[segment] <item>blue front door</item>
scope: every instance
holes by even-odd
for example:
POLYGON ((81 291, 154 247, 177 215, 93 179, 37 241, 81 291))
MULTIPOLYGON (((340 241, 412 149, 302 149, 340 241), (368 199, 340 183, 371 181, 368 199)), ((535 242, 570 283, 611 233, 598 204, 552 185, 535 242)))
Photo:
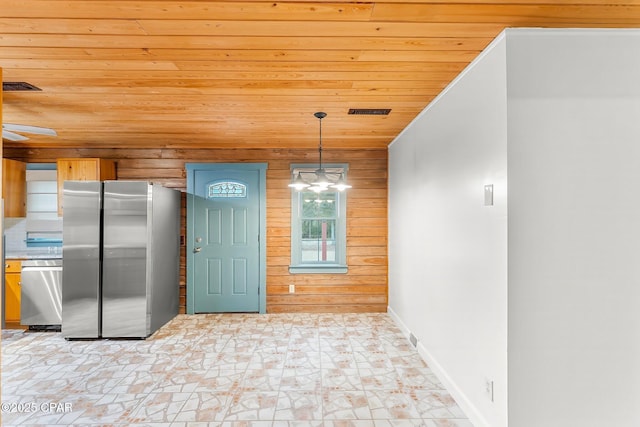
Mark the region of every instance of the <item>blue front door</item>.
POLYGON ((261 312, 260 293, 263 278, 261 260, 261 223, 263 191, 262 179, 264 168, 252 168, 248 165, 209 164, 194 167, 187 165, 189 173, 187 209, 188 213, 188 268, 187 311, 198 313, 227 312, 261 312))

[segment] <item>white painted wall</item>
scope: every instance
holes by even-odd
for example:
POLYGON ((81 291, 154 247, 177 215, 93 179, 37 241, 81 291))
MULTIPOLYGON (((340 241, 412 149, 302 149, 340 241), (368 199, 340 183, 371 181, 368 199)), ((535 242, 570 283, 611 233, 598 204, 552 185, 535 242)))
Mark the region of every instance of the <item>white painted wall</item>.
POLYGON ((506 79, 505 42, 495 41, 492 49, 473 65, 414 121, 389 148, 389 289, 390 311, 418 338, 420 351, 476 425, 506 426, 507 396, 507 289, 506 118, 506 79), (494 184, 495 206, 483 206, 485 184, 494 184), (485 392, 485 379, 494 380, 495 402, 491 403, 485 392))
POLYGON ((508 30, 395 140, 389 150, 389 312, 420 340, 418 348, 476 425, 523 427, 623 427, 640 426, 640 31, 636 30, 508 30), (495 207, 482 207, 482 187, 490 182, 495 186, 495 207), (490 403, 484 393, 484 378, 495 380, 495 403, 490 403))
POLYGON ((507 32, 508 100, 509 240, 509 425, 516 427, 553 427, 640 426, 640 31, 520 31, 507 32))

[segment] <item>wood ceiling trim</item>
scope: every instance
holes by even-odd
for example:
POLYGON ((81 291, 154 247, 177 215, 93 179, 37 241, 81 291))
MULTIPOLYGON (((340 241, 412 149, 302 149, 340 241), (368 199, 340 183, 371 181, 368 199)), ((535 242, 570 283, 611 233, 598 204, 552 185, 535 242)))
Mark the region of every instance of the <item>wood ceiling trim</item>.
MULTIPOLYGON (((165 37, 176 36, 229 36, 322 37, 327 35, 327 21, 285 21, 281 20, 267 21, 245 20, 226 21, 202 20, 130 20, 108 19, 62 19, 7 18, 0 20, 0 34, 59 35, 88 35, 95 36, 116 35, 161 36, 165 37)), ((390 19, 399 22, 376 22, 362 21, 330 22, 332 37, 367 37, 426 37, 448 35, 452 33, 463 36, 475 36, 479 30, 502 28, 505 23, 513 23, 513 17, 506 17, 495 22, 489 21, 482 23, 472 22, 444 21, 440 22, 422 21, 404 23, 394 19, 390 19)))
POLYGON ((53 19, 31 18, 4 18, 0 20, 0 33, 6 34, 104 34, 117 35, 128 34, 147 35, 145 29, 135 20, 109 19, 53 19))
MULTIPOLYGON (((247 21, 226 21, 220 22, 185 20, 183 21, 139 21, 150 36, 157 35, 180 36, 186 35, 207 36, 245 36, 249 35, 262 36, 291 37, 323 37, 327 35, 327 21, 247 21)), ((486 37, 488 32, 500 31, 504 26, 498 23, 452 22, 442 22, 434 23, 426 21, 418 23, 382 22, 331 22, 331 37, 449 37, 453 35, 464 37, 486 37)), ((318 50, 326 46, 317 45, 318 50)))
MULTIPOLYGON (((74 93, 63 94, 45 93, 38 93, 37 101, 51 105, 98 105, 108 107, 120 106, 126 104, 133 109, 142 108, 146 106, 154 108, 163 106, 169 109, 173 107, 184 107, 193 108, 206 107, 215 108, 223 103, 223 108, 227 108, 232 104, 245 107, 254 106, 263 111, 259 115, 278 116, 281 111, 298 112, 300 107, 309 104, 327 102, 366 102, 372 105, 390 102, 388 96, 374 93, 368 93, 357 96, 350 94, 343 95, 335 93, 324 95, 314 93, 314 97, 306 99, 296 94, 282 93, 265 96, 254 96, 248 103, 243 95, 227 94, 220 94, 214 98, 206 99, 199 95, 184 94, 180 97, 175 99, 169 107, 155 94, 142 94, 134 96, 108 97, 102 97, 94 99, 87 97, 78 100, 74 93), (281 108, 277 111, 270 110, 262 107, 275 102, 280 104, 281 108)), ((416 93, 403 96, 401 101, 393 101, 395 106, 419 106, 424 100, 424 96, 416 93)), ((29 100, 13 92, 7 92, 6 99, 20 103, 28 104, 29 100)), ((318 121, 310 115, 309 120, 314 122, 318 121)))
POLYGON ((574 4, 569 5, 551 4, 528 5, 524 4, 468 4, 464 5, 452 4, 401 4, 377 3, 372 15, 372 20, 377 21, 412 22, 448 22, 499 23, 511 26, 521 25, 526 26, 545 25, 550 22, 556 24, 576 24, 581 23, 592 24, 596 22, 603 24, 636 24, 640 13, 640 4, 619 5, 604 4, 590 5, 585 4, 578 7, 574 4))
POLYGON ((309 50, 313 47, 319 51, 330 50, 373 50, 378 49, 418 51, 423 50, 482 50, 505 26, 494 24, 463 24, 457 27, 470 36, 456 37, 455 24, 446 27, 439 26, 443 31, 430 37, 352 37, 348 38, 328 36, 306 37, 269 37, 247 36, 225 37, 203 36, 179 36, 75 35, 51 35, 35 34, 26 36, 18 34, 0 34, 0 47, 68 47, 97 48, 104 47, 129 49, 135 47, 142 49, 170 48, 191 49, 242 49, 257 50, 262 49, 309 50))
MULTIPOLYGON (((145 81, 114 79, 100 79, 80 81, 73 79, 64 78, 56 79, 40 77, 37 84, 46 93, 66 93, 79 95, 106 94, 120 95, 124 94, 137 95, 147 94, 151 91, 158 95, 181 95, 198 94, 202 95, 233 94, 260 95, 281 94, 283 89, 287 89, 288 95, 297 94, 307 97, 330 95, 344 93, 360 94, 364 92, 373 95, 379 94, 398 95, 439 93, 448 83, 438 80, 400 81, 385 81, 384 83, 376 81, 319 81, 291 80, 264 82, 251 82, 240 80, 218 80, 192 79, 188 81, 167 80, 157 79, 151 82, 145 81)), ((18 102, 23 97, 18 96, 11 98, 13 102, 18 102)), ((15 73, 15 78, 21 78, 21 73, 15 73)))
POLYGON ((97 34, 120 34, 153 33, 181 35, 188 34, 246 34, 248 29, 239 27, 242 22, 251 22, 250 30, 259 33, 286 35, 301 24, 294 21, 307 22, 313 35, 321 30, 322 24, 314 21, 333 22, 337 32, 348 31, 349 24, 367 24, 353 27, 366 28, 379 23, 378 31, 383 34, 393 28, 404 28, 385 22, 410 23, 497 23, 508 25, 520 23, 543 24, 549 21, 557 23, 587 23, 636 24, 640 6, 635 2, 571 2, 550 4, 531 2, 522 2, 471 4, 444 4, 416 2, 329 3, 259 2, 164 2, 148 1, 143 3, 123 1, 110 2, 62 1, 25 1, 5 0, 0 15, 2 32, 97 34), (277 23, 290 20, 285 26, 277 23), (236 21, 240 15, 244 21, 236 21))
MULTIPOLYGON (((47 71, 50 77, 67 78, 76 80, 108 78, 134 82, 138 80, 143 80, 150 84, 155 80, 159 81, 172 79, 180 81, 197 80, 231 80, 236 79, 254 82, 269 81, 307 80, 312 82, 333 81, 371 80, 384 81, 413 80, 452 80, 458 73, 454 71, 377 71, 373 70, 367 71, 306 71, 217 71, 200 70, 171 72, 163 70, 127 70, 125 78, 116 70, 107 69, 91 70, 76 70, 52 69, 47 71)), ((41 87, 37 80, 42 71, 30 69, 13 69, 7 73, 7 78, 22 76, 21 80, 26 79, 37 86, 41 87)))
MULTIPOLYGON (((422 4, 425 0, 386 0, 382 2, 335 2, 331 0, 322 0, 311 2, 302 2, 294 0, 241 2, 197 1, 99 1, 73 0, 3 0, 3 7, 0 11, 0 18, 88 18, 103 17, 107 19, 197 19, 203 16, 209 16, 215 19, 234 19, 239 15, 252 11, 258 19, 268 19, 274 15, 283 20, 295 20, 305 17, 313 16, 317 19, 330 20, 369 20, 373 9, 386 4, 392 5, 405 4, 422 4)), ((429 5, 451 7, 485 6, 508 7, 539 5, 545 7, 558 5, 563 6, 637 6, 637 0, 618 1, 614 4, 609 0, 530 0, 456 0, 455 5, 446 0, 429 0, 429 5)))
POLYGON ((233 20, 240 16, 245 16, 249 19, 261 20, 275 18, 281 20, 319 19, 324 20, 346 21, 369 20, 374 3, 355 2, 351 3, 286 1, 282 2, 268 1, 239 2, 209 1, 126 1, 44 0, 3 0, 3 7, 0 13, 0 18, 90 18, 102 17, 106 19, 198 19, 204 16, 219 20, 233 20))
MULTIPOLYGON (((154 135, 150 140, 149 137, 131 140, 119 139, 120 135, 108 135, 107 138, 84 138, 80 140, 71 138, 56 142, 40 140, 33 138, 20 144, 14 143, 5 143, 4 148, 17 148, 31 150, 35 148, 66 149, 74 149, 80 146, 88 149, 93 148, 97 149, 104 148, 129 149, 161 148, 218 149, 224 148, 231 149, 256 149, 263 148, 266 144, 275 147, 292 146, 313 151, 317 145, 317 141, 307 143, 289 139, 283 140, 275 138, 257 140, 238 139, 221 136, 217 138, 208 136, 200 139, 176 135, 171 135, 160 137, 154 135)), ((383 150, 387 148, 388 142, 388 137, 375 140, 369 139, 360 139, 356 141, 338 141, 332 144, 327 144, 327 148, 334 149, 378 149, 383 150)))
MULTIPOLYGON (((264 96, 283 94, 280 87, 258 87, 241 85, 239 81, 229 81, 222 83, 216 80, 216 84, 204 87, 196 85, 188 86, 176 83, 153 87, 153 94, 166 96, 173 95, 233 95, 264 96)), ((311 88, 289 86, 288 95, 296 95, 308 97, 319 96, 352 96, 381 95, 385 94, 392 95, 420 95, 436 93, 442 88, 435 81, 432 86, 413 91, 413 87, 397 88, 382 88, 375 90, 368 88, 352 88, 350 83, 344 82, 343 87, 321 87, 311 88)), ((140 86, 130 87, 121 87, 114 81, 109 85, 96 86, 92 85, 80 86, 76 81, 69 79, 40 79, 44 84, 44 93, 51 94, 98 95, 107 93, 115 95, 148 95, 150 91, 147 87, 140 86)), ((14 102, 18 102, 20 97, 9 98, 14 102)))
MULTIPOLYGON (((270 72, 284 73, 291 72, 315 72, 328 66, 325 62, 319 62, 305 61, 301 62, 291 61, 264 62, 260 61, 180 61, 168 62, 164 61, 96 60, 68 60, 54 59, 50 60, 36 59, 2 59, 3 64, 14 69, 62 69, 65 74, 71 70, 82 70, 84 77, 74 77, 90 79, 103 76, 103 70, 108 69, 112 72, 116 71, 196 71, 221 73, 226 71, 259 73, 270 72)), ((381 72, 399 71, 410 72, 450 72, 459 73, 468 63, 462 62, 398 61, 393 62, 387 61, 380 62, 374 61, 353 61, 349 62, 333 61, 331 65, 332 72, 367 72, 372 69, 381 72)))
POLYGON ((109 60, 170 61, 208 61, 212 62, 255 61, 346 62, 394 62, 398 61, 409 62, 462 62, 467 63, 475 58, 480 50, 460 51, 439 50, 403 51, 386 50, 382 51, 352 50, 311 50, 237 49, 155 49, 133 48, 114 49, 104 48, 89 49, 79 48, 43 47, 10 47, 2 47, 3 62, 14 59, 63 60, 71 61, 80 60, 98 60, 105 61, 109 60))

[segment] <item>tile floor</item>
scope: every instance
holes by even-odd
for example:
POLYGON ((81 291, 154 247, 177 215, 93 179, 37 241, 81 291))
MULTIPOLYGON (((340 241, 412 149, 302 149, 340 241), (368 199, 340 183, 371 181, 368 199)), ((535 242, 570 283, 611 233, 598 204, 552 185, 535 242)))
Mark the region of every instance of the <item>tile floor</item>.
POLYGON ((218 314, 214 315, 179 315, 147 340, 66 341, 56 332, 2 331, 2 424, 7 426, 46 425, 248 426, 257 427, 349 426, 402 427, 406 426, 445 427, 473 427, 464 414, 387 314, 218 314))

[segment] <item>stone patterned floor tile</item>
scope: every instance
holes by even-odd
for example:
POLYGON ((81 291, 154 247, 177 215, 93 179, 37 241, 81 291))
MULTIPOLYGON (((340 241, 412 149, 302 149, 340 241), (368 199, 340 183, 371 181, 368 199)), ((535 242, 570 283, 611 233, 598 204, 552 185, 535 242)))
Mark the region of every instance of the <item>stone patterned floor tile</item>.
POLYGON ((351 420, 356 419, 373 420, 370 404, 364 391, 325 391, 323 397, 323 415, 324 419, 333 420, 351 420))
POLYGON ((179 315, 146 340, 65 340, 60 333, 2 330, 2 403, 12 405, 13 411, 3 409, 2 424, 9 426, 42 425, 92 425, 178 427, 473 427, 458 405, 387 314, 219 314, 179 315))
POLYGON ((225 420, 261 420, 259 421, 273 420, 277 406, 278 400, 278 391, 249 391, 241 390, 234 395, 230 407, 225 416, 225 420))
POLYGON ((403 419, 422 418, 416 408, 411 394, 398 390, 368 390, 366 393, 370 404, 372 415, 374 419, 403 419))
POLYGON ((274 418, 277 420, 291 420, 298 421, 302 420, 306 421, 320 419, 322 418, 322 400, 320 395, 314 392, 304 391, 281 391, 278 396, 278 400, 274 418))

